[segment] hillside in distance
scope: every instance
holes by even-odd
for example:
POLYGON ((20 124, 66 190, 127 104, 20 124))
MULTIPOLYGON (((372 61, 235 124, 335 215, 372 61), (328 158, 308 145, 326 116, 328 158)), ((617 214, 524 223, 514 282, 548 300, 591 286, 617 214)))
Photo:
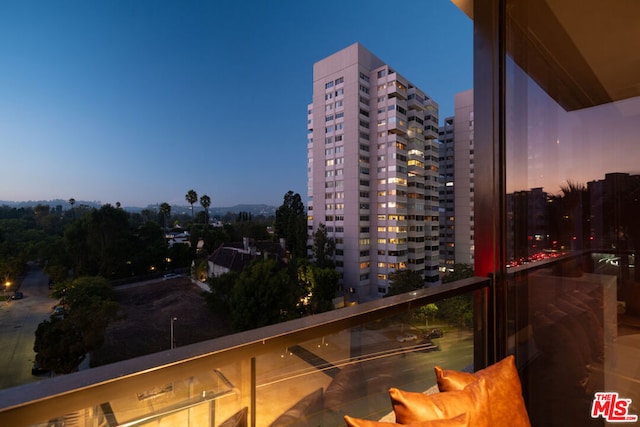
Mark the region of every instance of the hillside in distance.
MULTIPOLYGON (((255 216, 263 215, 267 217, 274 216, 277 207, 263 204, 240 204, 228 207, 219 207, 213 206, 209 207, 209 213, 213 216, 222 216, 228 213, 232 213, 247 212, 255 216)), ((49 205, 52 209, 61 206, 63 211, 72 208, 68 201, 69 200, 56 199, 52 200, 46 200, 24 201, 17 202, 0 200, 0 206, 6 206, 18 208, 24 208, 33 207, 39 205, 49 205)), ((91 208, 98 208, 105 203, 98 201, 88 201, 76 200, 75 207, 83 206, 87 206, 91 208)), ((123 206, 123 209, 132 212, 139 212, 145 209, 158 210, 160 204, 153 204, 145 207, 123 206)), ((191 209, 190 205, 172 205, 172 213, 190 213, 191 209)), ((198 204, 194 204, 194 212, 202 211, 202 207, 198 204)))

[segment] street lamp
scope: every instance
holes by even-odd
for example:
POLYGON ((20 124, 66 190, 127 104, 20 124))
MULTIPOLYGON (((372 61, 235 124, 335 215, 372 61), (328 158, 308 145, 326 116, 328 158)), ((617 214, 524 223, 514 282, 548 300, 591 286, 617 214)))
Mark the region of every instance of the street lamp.
POLYGON ((177 317, 172 317, 170 323, 170 332, 171 338, 170 336, 171 342, 171 348, 172 350, 175 346, 174 337, 174 323, 177 319, 178 321, 177 317))

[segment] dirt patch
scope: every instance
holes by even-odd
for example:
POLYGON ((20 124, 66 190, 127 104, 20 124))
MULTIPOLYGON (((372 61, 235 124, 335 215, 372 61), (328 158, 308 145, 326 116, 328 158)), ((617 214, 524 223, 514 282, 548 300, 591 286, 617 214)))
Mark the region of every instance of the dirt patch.
POLYGON ((202 295, 202 289, 185 278, 181 278, 145 284, 141 286, 124 286, 116 289, 117 299, 120 305, 123 318, 112 323, 107 329, 103 347, 93 355, 92 365, 97 366, 120 361, 169 349, 171 338, 171 318, 178 318, 173 322, 175 346, 182 346, 230 334, 231 330, 225 318, 212 312, 207 306, 202 295))

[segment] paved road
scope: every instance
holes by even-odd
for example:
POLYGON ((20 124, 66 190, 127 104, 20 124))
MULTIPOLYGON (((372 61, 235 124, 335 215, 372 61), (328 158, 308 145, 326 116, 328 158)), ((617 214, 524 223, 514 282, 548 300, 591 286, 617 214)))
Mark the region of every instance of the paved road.
POLYGON ((47 276, 39 269, 32 267, 20 286, 20 290, 24 295, 24 299, 5 302, 0 302, 0 389, 3 389, 41 380, 42 378, 32 376, 31 369, 35 356, 33 349, 35 334, 38 324, 47 319, 51 313, 56 301, 49 297, 48 280, 47 276))

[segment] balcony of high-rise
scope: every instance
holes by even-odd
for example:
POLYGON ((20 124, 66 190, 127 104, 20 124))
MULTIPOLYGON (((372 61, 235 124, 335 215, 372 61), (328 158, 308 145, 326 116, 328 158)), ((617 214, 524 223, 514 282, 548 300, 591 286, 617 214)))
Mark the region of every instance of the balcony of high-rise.
POLYGON ((101 367, 0 391, 0 424, 4 426, 93 425, 217 426, 229 419, 237 425, 343 425, 344 414, 376 421, 391 415, 388 388, 399 387, 411 391, 436 391, 434 366, 472 372, 514 354, 531 426, 588 426, 632 421, 640 412, 640 313, 638 253, 640 209, 636 200, 640 125, 638 66, 640 5, 636 2, 490 0, 458 3, 474 18, 475 91, 474 112, 474 213, 455 219, 473 223, 476 277, 439 285, 101 367), (555 195, 554 202, 545 205, 554 216, 547 231, 558 237, 530 257, 509 260, 507 253, 530 249, 536 237, 529 233, 529 210, 508 209, 507 195, 542 187, 555 195), (424 338, 435 320, 427 314, 431 303, 442 310, 435 318, 445 330, 442 337, 424 338), (599 393, 618 399, 625 413, 607 412, 599 393), (465 304, 464 310, 442 320, 446 299, 465 304), (567 187, 566 180, 585 182, 584 189, 567 187))

